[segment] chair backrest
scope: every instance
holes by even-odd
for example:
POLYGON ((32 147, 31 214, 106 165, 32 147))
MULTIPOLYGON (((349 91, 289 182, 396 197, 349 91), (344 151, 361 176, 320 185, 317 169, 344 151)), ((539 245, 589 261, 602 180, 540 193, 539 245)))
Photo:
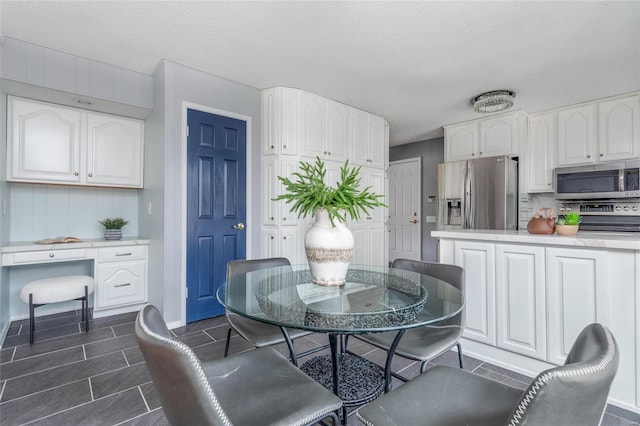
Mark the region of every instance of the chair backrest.
POLYGON ((267 268, 290 265, 290 261, 287 258, 281 257, 271 258, 247 260, 239 260, 229 261, 227 265, 227 280, 237 275, 267 268))
POLYGON ((523 394, 519 402, 506 424, 510 426, 523 425, 599 425, 605 411, 608 394, 618 368, 619 356, 617 345, 611 332, 600 324, 594 323, 585 327, 576 340, 567 358, 565 365, 547 370, 539 374, 523 394))
POLYGON ((393 268, 416 272, 426 275, 431 276, 449 283, 456 287, 459 291, 464 292, 464 269, 461 267, 456 265, 404 259, 395 259, 391 266, 393 268))
POLYGON ((205 424, 210 425, 230 425, 231 422, 220 406, 219 402, 208 382, 199 360, 190 348, 184 344, 171 338, 165 322, 160 313, 154 305, 147 305, 142 308, 137 317, 135 325, 136 336, 155 387, 159 395, 166 418, 173 425, 205 424))
MULTIPOLYGON (((456 265, 413 260, 407 259, 395 259, 392 263, 391 268, 400 269, 419 273, 425 275, 431 276, 449 283, 458 289, 464 296, 464 287, 465 283, 464 274, 464 269, 456 265)), ((460 313, 448 319, 435 324, 437 326, 459 326, 463 324, 464 318, 464 309, 460 313)), ((462 333, 462 327, 459 332, 462 333)))

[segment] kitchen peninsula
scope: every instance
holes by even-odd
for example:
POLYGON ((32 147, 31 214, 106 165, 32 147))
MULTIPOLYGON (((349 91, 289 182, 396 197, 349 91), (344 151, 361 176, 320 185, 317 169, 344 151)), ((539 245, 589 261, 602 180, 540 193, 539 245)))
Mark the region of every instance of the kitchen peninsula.
POLYGON ((466 317, 463 349, 465 353, 532 376, 547 368, 564 363, 567 354, 582 327, 593 322, 599 322, 610 328, 616 338, 620 351, 620 366, 610 394, 610 402, 640 413, 640 235, 633 233, 580 232, 574 237, 551 235, 534 235, 522 231, 478 230, 432 231, 432 236, 439 239, 439 262, 456 264, 464 267, 466 279, 465 302, 466 317))

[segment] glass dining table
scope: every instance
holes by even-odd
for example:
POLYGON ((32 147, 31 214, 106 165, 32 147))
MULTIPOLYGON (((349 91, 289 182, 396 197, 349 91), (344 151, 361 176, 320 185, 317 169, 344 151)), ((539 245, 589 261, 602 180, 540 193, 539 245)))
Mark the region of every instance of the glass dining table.
POLYGON ((238 275, 228 280, 219 289, 217 295, 219 301, 227 310, 248 318, 282 327, 293 328, 328 334, 331 354, 317 356, 305 362, 300 368, 340 397, 346 407, 362 405, 382 395, 385 390, 385 383, 390 383, 390 377, 385 377, 385 368, 345 350, 345 335, 397 331, 397 336, 392 351, 406 329, 432 324, 448 319, 461 311, 464 303, 462 293, 449 283, 426 275, 398 269, 352 265, 348 271, 345 285, 338 287, 321 286, 312 283, 308 267, 300 265, 270 268, 238 275))

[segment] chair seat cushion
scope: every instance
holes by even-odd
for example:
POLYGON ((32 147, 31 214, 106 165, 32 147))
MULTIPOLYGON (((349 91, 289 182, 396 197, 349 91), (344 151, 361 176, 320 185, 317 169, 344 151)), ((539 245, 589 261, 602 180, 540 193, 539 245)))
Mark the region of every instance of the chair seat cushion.
MULTIPOLYGON (((284 342, 285 340, 282 332, 278 326, 273 325, 246 318, 227 311, 227 318, 230 326, 234 329, 245 339, 256 347, 261 347, 268 346, 284 342)), ((287 328, 290 338, 293 339, 312 334, 312 332, 303 330, 287 328)))
POLYGON ((29 294, 33 294, 33 304, 41 304, 54 303, 77 299, 85 296, 85 286, 87 286, 89 295, 94 292, 94 280, 91 276, 77 275, 75 276, 64 276, 37 280, 30 282, 24 286, 21 292, 21 300, 25 303, 29 303, 29 294))
POLYGON ((361 408, 357 416, 367 425, 406 425, 459 426, 467 425, 482 426, 493 426, 505 424, 514 406, 518 403, 523 391, 502 384, 467 371, 452 367, 436 366, 380 398, 361 408))
POLYGON ((203 363, 202 366, 206 376, 220 402, 222 407, 234 426, 252 425, 270 425, 275 426, 304 425, 340 408, 342 403, 339 398, 294 366, 285 358, 272 348, 260 348, 225 358, 203 363))
MULTIPOLYGON (((455 345, 460 339, 462 332, 462 328, 458 326, 435 327, 429 326, 412 329, 409 329, 405 332, 396 349, 395 353, 406 358, 422 361, 427 361, 434 358, 455 345)), ((389 350, 398 332, 386 332, 357 336, 356 337, 385 350, 389 350)))

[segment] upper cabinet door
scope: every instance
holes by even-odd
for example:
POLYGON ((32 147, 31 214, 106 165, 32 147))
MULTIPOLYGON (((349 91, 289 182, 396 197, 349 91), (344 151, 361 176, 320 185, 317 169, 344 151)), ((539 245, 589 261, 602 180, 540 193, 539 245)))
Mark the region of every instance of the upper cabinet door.
POLYGON ((350 127, 351 147, 349 159, 351 163, 358 165, 365 166, 369 165, 368 158, 369 123, 369 115, 367 112, 351 108, 350 115, 350 127))
POLYGON ((326 117, 326 99, 310 93, 304 92, 303 95, 302 122, 303 142, 303 151, 305 156, 314 157, 326 158, 327 154, 325 143, 326 137, 325 133, 326 117))
POLYGON ((288 155, 299 155, 301 149, 300 136, 301 119, 300 115, 302 98, 302 93, 299 89, 281 88, 273 88, 262 91, 262 155, 275 155, 279 154, 288 155))
POLYGON ((553 186, 554 153, 555 143, 555 113, 546 113, 544 114, 532 115, 529 119, 529 155, 527 159, 528 183, 528 188, 527 192, 553 192, 553 186))
POLYGON ((637 158, 640 153, 640 95, 634 95, 634 96, 602 102, 598 104, 599 144, 599 151, 598 156, 600 161, 606 161, 637 158))
POLYGON ((345 105, 331 101, 327 101, 326 114, 326 142, 325 144, 326 158, 335 161, 344 162, 347 157, 347 148, 349 144, 349 108, 345 105))
POLYGON ((490 119, 482 120, 480 122, 479 156, 484 157, 489 157, 503 155, 512 155, 517 154, 518 150, 517 143, 517 128, 518 124, 516 114, 502 116, 490 119))
POLYGON ((81 117, 80 110, 17 98, 9 96, 8 101, 8 147, 7 158, 8 180, 19 181, 46 181, 54 183, 79 183, 81 179, 81 135, 80 131, 81 117))
POLYGON ((143 171, 143 121, 96 113, 87 113, 87 155, 86 180, 87 184, 113 186, 142 187, 143 171))
POLYGON ((386 131, 385 125, 387 121, 383 118, 369 114, 369 124, 368 165, 373 167, 382 168, 385 164, 385 149, 388 150, 385 139, 386 131))
POLYGON ((445 127, 445 162, 449 162, 469 159, 478 158, 477 152, 478 148, 478 125, 475 120, 474 122, 445 127))
POLYGON ((594 104, 565 109, 558 112, 558 138, 557 165, 560 166, 584 164, 590 164, 597 160, 593 154, 593 149, 595 142, 594 119, 594 104))

